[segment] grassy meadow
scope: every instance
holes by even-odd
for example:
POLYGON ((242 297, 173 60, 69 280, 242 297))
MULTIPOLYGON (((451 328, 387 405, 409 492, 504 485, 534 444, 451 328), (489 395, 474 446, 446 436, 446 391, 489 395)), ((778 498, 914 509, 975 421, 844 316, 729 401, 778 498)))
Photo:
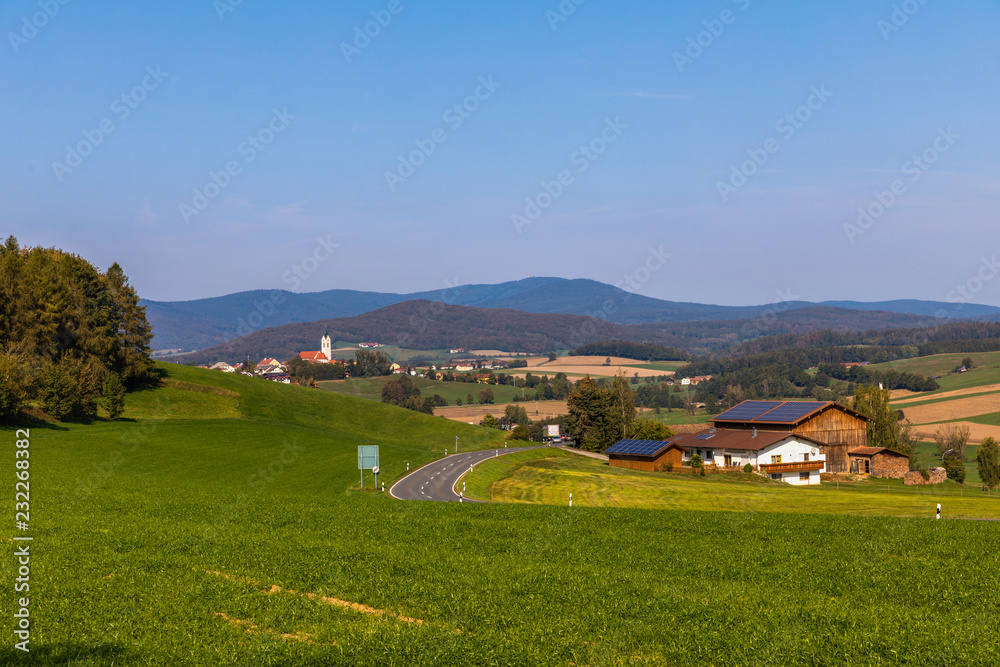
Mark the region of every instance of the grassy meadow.
MULTIPOLYGON (((447 400, 449 405, 454 406, 457 400, 461 400, 465 405, 469 392, 478 402, 478 392, 488 387, 477 383, 446 382, 411 376, 414 386, 420 389, 422 397, 431 397, 436 394, 447 400)), ((341 395, 380 401, 382 388, 390 377, 375 377, 373 378, 353 378, 345 380, 317 382, 318 388, 341 395)), ((495 395, 495 403, 505 403, 512 402, 515 395, 520 397, 523 391, 512 386, 500 385, 488 385, 495 395)), ((532 391, 525 388, 525 392, 532 391)))
POLYGON ((930 487, 907 487, 899 480, 870 479, 856 482, 826 483, 810 487, 798 487, 772 482, 758 475, 739 473, 711 474, 701 477, 687 473, 655 473, 612 467, 605 462, 556 448, 516 453, 502 459, 489 460, 464 477, 469 497, 493 502, 565 505, 571 492, 577 507, 647 508, 704 511, 749 511, 800 514, 837 514, 855 516, 888 516, 904 518, 933 518, 937 502, 946 507, 947 518, 1000 520, 1000 491, 990 495, 968 485, 964 488, 952 482, 930 487))
MULTIPOLYGON (((893 518, 856 513, 808 514, 780 509, 781 500, 753 504, 724 499, 773 486, 711 482, 664 510, 552 505, 401 502, 357 484, 356 446, 379 444, 386 485, 406 469, 437 458, 458 434, 465 449, 496 446, 498 433, 351 397, 173 365, 161 365, 169 377, 165 387, 128 396, 128 420, 85 425, 39 424, 31 428, 31 654, 14 650, 12 633, 0 650, 3 665, 691 665, 996 664, 1000 657, 1000 536, 994 523, 893 518)), ((3 450, 13 469, 15 430, 2 427, 3 450)), ((17 563, 9 554, 2 562, 6 581, 12 581, 17 563)), ((8 585, 2 595, 3 609, 13 609, 15 593, 8 585)), ((599 477, 601 470, 578 470, 578 478, 599 477)), ((808 489, 820 501, 838 496, 808 489)), ((14 475, 8 475, 8 498, 13 498, 14 475)), ((550 463, 576 465, 564 456, 550 463)))

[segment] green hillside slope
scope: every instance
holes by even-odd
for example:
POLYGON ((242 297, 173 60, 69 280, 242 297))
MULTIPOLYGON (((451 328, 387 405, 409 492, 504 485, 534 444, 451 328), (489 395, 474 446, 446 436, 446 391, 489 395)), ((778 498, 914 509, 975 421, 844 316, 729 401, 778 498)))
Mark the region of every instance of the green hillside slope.
MULTIPOLYGON (((490 446, 492 432, 359 399, 194 369, 165 366, 173 386, 129 398, 138 422, 40 426, 30 431, 31 533, 30 603, 31 655, 13 649, 13 617, 7 615, 2 664, 172 665, 534 665, 995 664, 1000 657, 1000 618, 994 613, 1000 577, 1000 537, 991 523, 730 512, 662 511, 394 501, 383 493, 356 491, 355 445, 380 444, 387 478, 399 474, 404 460, 427 461, 458 435, 465 446, 490 446), (202 415, 193 397, 177 398, 181 392, 209 397, 202 415)), ((15 432, 0 428, 4 454, 13 469, 15 432)), ((0 601, 6 611, 16 608, 14 588, 5 585, 0 601)), ((7 554, 4 573, 11 582, 16 561, 7 554)), ((13 503, 8 501, 8 536, 13 536, 13 503)), ((7 498, 14 499, 13 475, 7 474, 7 498)))

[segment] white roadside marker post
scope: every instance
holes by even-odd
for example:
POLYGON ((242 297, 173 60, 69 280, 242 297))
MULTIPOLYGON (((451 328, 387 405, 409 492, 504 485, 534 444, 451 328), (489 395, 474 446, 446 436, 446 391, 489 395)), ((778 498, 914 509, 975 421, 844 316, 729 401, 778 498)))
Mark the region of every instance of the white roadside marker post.
POLYGON ((571 492, 569 495, 569 507, 572 507, 573 503, 573 495, 571 492))

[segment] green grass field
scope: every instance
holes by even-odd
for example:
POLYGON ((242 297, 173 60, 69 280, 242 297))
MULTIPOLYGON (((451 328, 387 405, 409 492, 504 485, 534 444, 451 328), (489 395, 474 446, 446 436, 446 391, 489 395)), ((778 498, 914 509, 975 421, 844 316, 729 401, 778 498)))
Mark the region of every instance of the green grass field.
POLYGON ((919 373, 928 377, 941 376, 938 382, 940 389, 926 395, 931 396, 936 393, 1000 383, 1000 352, 989 352, 987 353, 971 353, 967 354, 953 353, 914 358, 873 365, 872 368, 894 368, 903 372, 919 373), (974 365, 973 371, 963 374, 950 374, 958 366, 965 357, 972 357, 974 365))
MULTIPOLYGON (((35 426, 31 431, 31 569, 30 596, 31 654, 14 651, 10 611, 0 661, 13 665, 689 665, 996 664, 1000 657, 1000 535, 993 523, 798 513, 740 501, 740 493, 771 492, 771 484, 736 485, 713 481, 669 509, 401 502, 371 490, 357 491, 356 446, 378 443, 386 483, 402 475, 407 459, 416 465, 435 459, 459 434, 464 449, 496 446, 501 434, 351 397, 185 367, 162 365, 176 384, 128 398, 135 421, 35 426)), ((15 431, 0 427, 4 453, 14 470, 15 431)), ((816 499, 865 498, 866 492, 816 492, 816 499)), ((17 563, 10 553, 2 560, 5 581, 14 581, 17 563)), ((15 609, 15 592, 7 585, 1 597, 4 610, 15 609)), ((945 512, 958 511, 959 498, 948 495, 945 512)), ((14 498, 14 475, 7 474, 7 498, 14 498)), ((14 536, 12 499, 8 535, 14 536)))
POLYGON ((559 449, 520 452, 503 460, 489 460, 464 477, 469 497, 496 502, 567 505, 569 493, 573 494, 575 507, 601 507, 774 512, 798 514, 831 514, 917 518, 933 517, 937 502, 947 507, 947 516, 952 518, 1000 520, 1000 491, 989 495, 976 488, 964 488, 951 482, 932 487, 905 487, 901 480, 871 480, 852 483, 826 483, 811 487, 796 487, 767 480, 758 475, 741 473, 711 474, 701 477, 685 473, 654 473, 611 467, 607 463, 559 449))
MULTIPOLYGON (((487 386, 471 383, 447 382, 417 377, 412 377, 413 384, 421 390, 423 396, 428 398, 438 394, 448 401, 448 405, 455 405, 458 399, 465 403, 470 392, 477 401, 479 392, 487 386)), ((376 378, 362 378, 340 381, 318 382, 317 386, 322 390, 353 397, 381 401, 381 390, 390 377, 378 377, 376 378)), ((495 397, 495 403, 504 403, 511 402, 515 396, 521 396, 523 391, 512 386, 490 385, 495 397)), ((525 388, 525 392, 533 391, 525 388)))

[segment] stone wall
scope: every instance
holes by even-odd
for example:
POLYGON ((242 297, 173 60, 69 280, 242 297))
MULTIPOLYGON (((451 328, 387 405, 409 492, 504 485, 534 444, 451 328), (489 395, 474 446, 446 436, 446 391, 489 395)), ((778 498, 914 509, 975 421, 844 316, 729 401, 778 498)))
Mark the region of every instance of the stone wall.
POLYGON ((909 470, 909 458, 906 457, 883 453, 874 455, 871 462, 871 474, 876 477, 883 478, 905 478, 909 470))
POLYGON ((906 473, 904 480, 904 484, 909 485, 917 485, 936 484, 944 482, 947 477, 945 469, 941 467, 936 467, 929 470, 929 480, 925 480, 919 471, 914 471, 906 473))

